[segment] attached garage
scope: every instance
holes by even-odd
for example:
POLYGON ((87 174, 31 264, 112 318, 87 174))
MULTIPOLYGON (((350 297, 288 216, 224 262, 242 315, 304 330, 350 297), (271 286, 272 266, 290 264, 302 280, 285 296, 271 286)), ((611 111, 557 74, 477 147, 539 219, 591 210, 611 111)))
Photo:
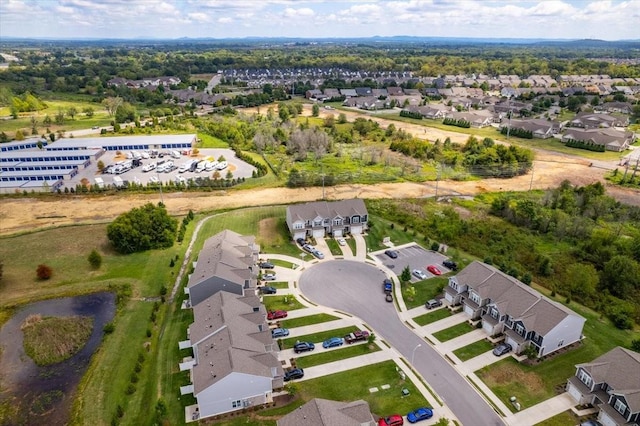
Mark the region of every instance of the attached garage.
POLYGON ((320 228, 318 229, 313 229, 312 234, 313 237, 316 238, 324 238, 325 236, 325 230, 324 228, 320 228))

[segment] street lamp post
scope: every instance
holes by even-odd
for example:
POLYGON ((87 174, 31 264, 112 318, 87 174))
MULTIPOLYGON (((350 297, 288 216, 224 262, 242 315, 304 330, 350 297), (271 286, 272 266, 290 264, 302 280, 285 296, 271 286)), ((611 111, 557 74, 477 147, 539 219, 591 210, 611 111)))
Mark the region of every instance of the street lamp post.
POLYGON ((416 350, 422 346, 423 345, 419 344, 413 349, 412 353, 411 362, 412 367, 414 363, 414 359, 416 350))

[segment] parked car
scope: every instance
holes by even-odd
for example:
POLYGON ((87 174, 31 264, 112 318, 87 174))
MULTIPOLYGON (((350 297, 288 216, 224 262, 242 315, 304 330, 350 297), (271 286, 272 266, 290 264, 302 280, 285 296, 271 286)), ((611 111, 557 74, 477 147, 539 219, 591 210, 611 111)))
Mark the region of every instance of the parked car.
POLYGON ((316 249, 314 249, 311 253, 316 257, 319 259, 324 259, 324 254, 320 251, 316 249))
POLYGON ((499 356, 503 355, 511 351, 512 350, 512 346, 510 344, 506 343, 502 343, 495 348, 494 347, 493 353, 494 355, 499 356))
POLYGON ((270 262, 266 261, 265 262, 261 262, 257 265, 261 268, 264 269, 272 269, 274 268, 274 264, 270 262))
POLYGON ((386 303, 387 302, 393 302, 393 297, 391 293, 387 293, 385 296, 386 303))
POLYGON ((393 414, 385 418, 386 417, 381 417, 378 421, 378 426, 402 426, 404 423, 403 417, 401 415, 397 414, 393 414))
POLYGON ((285 372, 284 379, 284 381, 289 381, 295 379, 299 379, 304 377, 304 370, 301 368, 296 368, 285 372))
POLYGON ((303 238, 298 238, 296 241, 300 246, 304 246, 306 243, 305 239, 303 238))
POLYGON ((427 271, 437 276, 441 275, 443 273, 434 265, 430 265, 426 267, 427 271))
POLYGON ((386 250, 385 253, 387 256, 393 259, 396 259, 398 256, 398 252, 394 250, 386 250))
POLYGON ((303 352, 312 351, 315 349, 315 345, 313 343, 309 342, 298 342, 296 343, 295 343, 293 348, 295 353, 299 353, 303 352))
POLYGON ((369 336, 369 332, 364 330, 360 330, 349 334, 344 337, 344 341, 349 344, 351 344, 360 341, 365 341, 367 340, 369 336))
POLYGON ((345 246, 346 244, 346 240, 343 238, 339 238, 336 240, 340 246, 345 246))
POLYGON ((289 335, 289 330, 286 328, 276 328, 271 331, 273 339, 274 338, 278 338, 285 337, 289 335))
POLYGON ((383 292, 386 294, 392 293, 393 284, 391 280, 389 279, 385 279, 383 282, 383 292))
POLYGON ((264 294, 275 294, 277 293, 277 289, 275 287, 269 286, 263 286, 265 287, 261 287, 261 293, 264 294))
POLYGON ((425 273, 421 270, 417 269, 414 269, 412 272, 413 275, 418 278, 422 280, 426 279, 427 277, 425 273))
POLYGON ((310 253, 313 253, 311 252, 315 251, 315 247, 309 244, 305 244, 302 246, 303 250, 304 250, 310 253))
POLYGON ((430 419, 433 415, 433 411, 431 408, 421 407, 407 414, 407 420, 411 423, 415 423, 419 421, 430 419))
POLYGON ((444 266, 451 270, 455 271, 459 268, 458 267, 457 263, 449 259, 442 261, 443 266, 444 266))
POLYGON ((343 344, 343 339, 339 337, 333 337, 328 339, 323 342, 323 348, 328 348, 340 346, 343 344))
POLYGON ((427 309, 431 309, 442 306, 442 301, 438 299, 430 299, 432 300, 428 300, 425 304, 425 306, 427 309))
POLYGON ((288 315, 287 311, 281 310, 277 310, 275 311, 269 311, 267 315, 267 319, 269 320, 273 320, 277 319, 286 318, 288 315))
POLYGON ((277 274, 269 272, 271 273, 266 273, 262 275, 262 280, 267 281, 272 281, 276 280, 276 275, 277 274))
POLYGON ((143 166, 142 171, 144 172, 148 172, 153 170, 156 168, 156 164, 152 162, 153 163, 149 163, 143 166))

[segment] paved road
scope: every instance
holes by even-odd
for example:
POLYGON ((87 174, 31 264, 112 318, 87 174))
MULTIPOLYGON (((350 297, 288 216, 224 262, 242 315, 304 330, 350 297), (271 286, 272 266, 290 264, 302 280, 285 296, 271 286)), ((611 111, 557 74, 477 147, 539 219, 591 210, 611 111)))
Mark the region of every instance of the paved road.
POLYGON ((382 289, 382 282, 385 276, 381 270, 373 266, 359 262, 344 260, 322 262, 307 269, 299 279, 300 291, 313 302, 356 315, 373 328, 377 335, 383 338, 393 346, 409 361, 413 360, 414 368, 426 379, 429 384, 464 425, 481 425, 486 426, 505 425, 496 412, 484 401, 464 378, 426 342, 405 326, 398 316, 394 304, 385 302, 382 289))

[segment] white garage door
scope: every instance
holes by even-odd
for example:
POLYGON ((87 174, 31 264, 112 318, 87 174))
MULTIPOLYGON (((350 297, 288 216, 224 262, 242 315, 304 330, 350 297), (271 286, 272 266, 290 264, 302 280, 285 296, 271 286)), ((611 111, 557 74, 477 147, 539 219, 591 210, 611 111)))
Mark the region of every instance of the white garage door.
POLYGON ((333 236, 336 237, 342 237, 342 229, 334 229, 333 232, 333 236))
POLYGON ((351 225, 351 234, 358 235, 358 234, 362 234, 362 225, 351 225))
POLYGON ((325 235, 324 228, 320 229, 313 230, 313 237, 316 238, 323 238, 325 235))
POLYGON ((569 383, 567 391, 574 399, 577 403, 581 403, 581 397, 582 397, 581 393, 573 384, 569 383))

